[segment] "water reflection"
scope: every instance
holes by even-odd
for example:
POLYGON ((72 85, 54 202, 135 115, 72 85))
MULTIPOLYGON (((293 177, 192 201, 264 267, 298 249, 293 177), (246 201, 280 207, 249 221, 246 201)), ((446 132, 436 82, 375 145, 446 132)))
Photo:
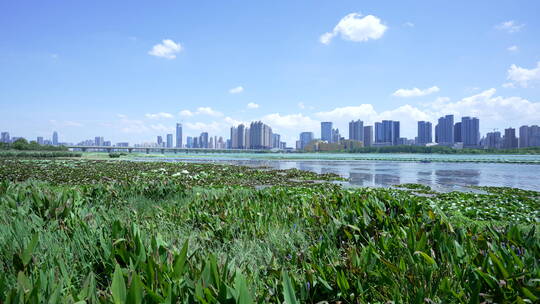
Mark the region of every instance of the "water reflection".
POLYGON ((386 187, 402 183, 417 183, 427 185, 440 191, 464 190, 463 187, 472 186, 505 186, 540 191, 540 184, 538 176, 540 165, 528 164, 480 163, 452 163, 434 162, 430 163, 386 161, 354 160, 267 160, 255 159, 251 160, 225 159, 197 159, 165 158, 155 160, 203 162, 216 162, 259 167, 263 166, 275 169, 289 169, 294 168, 321 173, 334 173, 350 179, 349 184, 355 186, 367 186, 386 187))

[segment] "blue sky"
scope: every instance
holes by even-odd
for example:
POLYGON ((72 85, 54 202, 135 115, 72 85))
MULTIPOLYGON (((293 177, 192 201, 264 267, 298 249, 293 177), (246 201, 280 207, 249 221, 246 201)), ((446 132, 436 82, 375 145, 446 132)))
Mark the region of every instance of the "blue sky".
POLYGON ((99 135, 114 141, 153 142, 156 136, 172 132, 177 121, 183 122, 185 135, 197 135, 202 131, 209 131, 211 135, 228 135, 231 124, 259 119, 269 124, 292 145, 301 131, 313 131, 319 136, 319 121, 331 119, 347 137, 347 121, 360 118, 369 124, 381 119, 402 120, 402 135, 412 138, 416 135, 416 120, 435 120, 443 114, 472 115, 481 118, 481 132, 524 124, 540 124, 540 1, 285 1, 1 1, 0 11, 0 130, 10 132, 12 136, 49 137, 53 130, 58 130, 61 141, 76 142, 99 135))

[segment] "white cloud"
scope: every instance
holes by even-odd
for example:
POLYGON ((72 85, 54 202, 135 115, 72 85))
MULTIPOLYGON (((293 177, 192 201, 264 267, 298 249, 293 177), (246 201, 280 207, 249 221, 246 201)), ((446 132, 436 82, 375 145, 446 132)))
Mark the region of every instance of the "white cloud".
POLYGON ((503 83, 502 86, 504 88, 515 88, 515 85, 513 83, 509 82, 507 83, 503 83))
POLYGON ((524 24, 517 24, 515 21, 511 20, 510 21, 506 21, 501 23, 494 28, 505 31, 509 33, 513 33, 518 32, 524 27, 524 24))
POLYGON ((158 113, 153 113, 155 114, 149 113, 145 114, 146 117, 150 119, 154 119, 169 118, 173 118, 174 116, 172 114, 164 112, 160 112, 158 113))
POLYGON ((296 114, 282 115, 278 113, 272 113, 274 114, 269 114, 263 117, 261 120, 268 124, 272 127, 277 126, 279 130, 279 128, 291 128, 299 130, 301 129, 306 130, 310 130, 317 127, 318 123, 317 121, 313 120, 309 117, 302 114, 296 114))
POLYGON ((188 122, 184 124, 188 129, 200 132, 221 132, 226 129, 228 129, 228 127, 218 122, 214 121, 210 123, 198 122, 188 122))
POLYGON ((250 109, 256 109, 260 107, 260 105, 256 103, 251 102, 247 104, 247 108, 250 109))
POLYGON ((179 115, 182 116, 186 117, 190 117, 194 115, 194 113, 189 110, 183 110, 179 112, 179 115))
POLYGON ((244 91, 244 88, 241 86, 237 86, 237 87, 230 89, 229 92, 231 94, 236 94, 240 93, 244 91))
POLYGON ((425 89, 414 88, 412 89, 399 89, 395 91, 392 95, 398 97, 408 98, 409 97, 414 97, 425 96, 439 91, 440 90, 437 86, 433 86, 433 87, 425 89))
POLYGON ((151 126, 150 124, 150 129, 154 130, 152 131, 167 132, 171 132, 171 134, 174 130, 174 128, 170 126, 167 126, 163 124, 152 124, 151 126))
POLYGON ((514 64, 512 64, 508 71, 507 79, 511 81, 514 86, 517 85, 526 88, 535 83, 540 82, 540 60, 536 67, 531 69, 522 68, 514 64))
POLYGON ((508 46, 507 50, 513 52, 518 51, 518 47, 515 45, 513 45, 509 47, 508 46))
POLYGON ((373 39, 375 40, 381 38, 387 29, 387 26, 381 23, 381 20, 377 17, 372 15, 368 15, 364 17, 358 13, 351 13, 342 18, 334 28, 332 32, 328 32, 320 36, 320 42, 324 44, 329 44, 334 36, 340 35, 343 39, 356 42, 364 42, 373 39))
POLYGON ((200 107, 196 110, 198 111, 194 114, 200 114, 212 116, 217 117, 223 116, 223 113, 214 110, 210 107, 200 107))
POLYGON ((413 27, 416 25, 414 23, 410 22, 406 22, 405 21, 404 26, 409 27, 413 27))
POLYGON ((172 40, 168 39, 164 39, 161 44, 157 44, 153 46, 152 50, 149 51, 148 54, 154 56, 169 59, 174 59, 176 58, 176 54, 180 52, 183 49, 180 43, 176 43, 172 40))
POLYGON ((298 105, 299 108, 301 109, 305 109, 306 107, 304 103, 303 102, 299 102, 298 105))

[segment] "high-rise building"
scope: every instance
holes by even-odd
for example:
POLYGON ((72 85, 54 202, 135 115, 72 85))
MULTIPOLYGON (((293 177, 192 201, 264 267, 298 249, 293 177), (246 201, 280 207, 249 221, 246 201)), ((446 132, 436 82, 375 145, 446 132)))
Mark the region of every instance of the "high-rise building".
POLYGON ((314 136, 313 132, 301 132, 299 138, 299 149, 304 149, 308 144, 314 140, 314 136))
POLYGON ((513 128, 509 128, 505 129, 505 134, 503 140, 503 148, 508 149, 517 148, 518 146, 518 140, 515 134, 515 129, 513 128))
POLYGON ((519 148, 529 147, 529 127, 525 125, 519 128, 519 140, 518 138, 519 144, 519 148))
POLYGON ((382 123, 376 122, 375 125, 375 141, 377 144, 392 145, 398 145, 400 136, 400 121, 384 120, 383 119, 382 123))
POLYGON ((163 145, 163 140, 162 136, 157 136, 157 145, 160 147, 164 146, 163 145))
POLYGON ((187 148, 194 148, 193 137, 189 136, 186 139, 186 144, 187 148))
POLYGON ((9 132, 1 132, 0 137, 0 142, 5 143, 10 143, 10 136, 9 132))
POLYGON ((200 134, 199 141, 199 148, 205 148, 205 149, 209 148, 209 136, 207 132, 203 132, 200 134))
POLYGON ((454 115, 447 115, 438 119, 438 123, 436 126, 436 142, 441 145, 445 145, 452 146, 454 143, 454 115))
POLYGON ((52 144, 55 146, 57 146, 59 142, 58 138, 58 134, 57 131, 54 131, 52 137, 52 144))
POLYGON ((349 139, 351 140, 360 141, 364 142, 364 128, 363 123, 364 122, 359 119, 357 121, 353 121, 349 122, 349 139))
POLYGON ((182 125, 181 123, 177 123, 176 126, 176 147, 178 148, 182 148, 183 144, 182 140, 183 136, 182 131, 182 125))
POLYGON ((501 133, 499 132, 493 131, 495 132, 488 132, 486 135, 485 143, 485 147, 492 149, 498 149, 502 147, 501 133))
POLYGON ((339 129, 335 128, 337 129, 332 129, 332 138, 331 143, 339 143, 341 140, 341 136, 339 130, 339 129))
POLYGON ((36 142, 40 145, 44 145, 44 138, 40 136, 38 136, 36 142))
POLYGON ((329 143, 331 143, 332 142, 333 124, 332 122, 321 122, 321 140, 326 141, 329 143))
POLYGON ((384 138, 383 127, 381 122, 376 122, 375 125, 375 141, 376 143, 380 143, 384 142, 384 138))
MULTIPOLYGON (((104 138, 99 136, 96 136, 94 141, 94 145, 97 146, 103 146, 104 140, 104 138)), ((53 146, 54 144, 54 138, 53 140, 53 146)))
POLYGON ((173 134, 167 134, 166 137, 166 147, 168 148, 172 148, 173 146, 173 134))
POLYGON ((463 142, 462 133, 462 123, 460 122, 456 122, 454 125, 454 142, 463 142))
POLYGON ((462 117, 461 126, 461 135, 464 148, 474 148, 479 146, 480 140, 479 123, 479 119, 475 117, 462 117))
POLYGON ((365 147, 370 147, 373 143, 373 126, 364 126, 364 131, 363 129, 364 135, 364 142, 363 142, 365 147))
POLYGON ((252 149, 268 149, 272 148, 272 130, 269 126, 265 124, 260 121, 256 122, 251 122, 249 130, 249 147, 252 149))
POLYGON ((280 142, 281 142, 280 138, 280 134, 274 133, 272 138, 272 148, 275 148, 279 149, 280 147, 280 142))
POLYGON ((431 122, 423 121, 418 121, 417 140, 417 144, 420 145, 425 145, 427 144, 432 143, 432 124, 431 122))
POLYGON ((540 127, 537 125, 533 125, 529 127, 529 134, 528 132, 529 140, 529 147, 539 147, 540 145, 540 127))

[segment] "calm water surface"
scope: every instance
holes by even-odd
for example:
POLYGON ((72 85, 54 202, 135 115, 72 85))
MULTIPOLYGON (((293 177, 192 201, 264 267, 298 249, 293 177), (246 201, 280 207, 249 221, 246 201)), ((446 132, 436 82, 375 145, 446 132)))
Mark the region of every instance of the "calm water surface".
MULTIPOLYGON (((427 185, 439 191, 466 190, 468 186, 503 186, 540 191, 540 165, 536 164, 475 163, 438 162, 402 161, 330 159, 277 159, 273 156, 266 159, 261 155, 250 156, 251 154, 238 156, 234 155, 202 155, 195 157, 177 154, 179 155, 168 157, 159 158, 155 160, 223 163, 259 167, 269 167, 275 169, 289 169, 293 168, 321 173, 335 173, 350 179, 348 186, 361 186, 384 187, 406 183, 417 183, 427 185)), ((493 157, 505 159, 512 158, 528 158, 532 156, 512 156, 488 155, 476 156, 459 155, 453 156, 442 155, 434 157, 484 158, 493 159, 493 157)), ((383 156, 392 158, 399 157, 405 157, 410 159, 411 155, 394 154, 383 156)), ((417 155, 413 157, 422 157, 417 155)))

